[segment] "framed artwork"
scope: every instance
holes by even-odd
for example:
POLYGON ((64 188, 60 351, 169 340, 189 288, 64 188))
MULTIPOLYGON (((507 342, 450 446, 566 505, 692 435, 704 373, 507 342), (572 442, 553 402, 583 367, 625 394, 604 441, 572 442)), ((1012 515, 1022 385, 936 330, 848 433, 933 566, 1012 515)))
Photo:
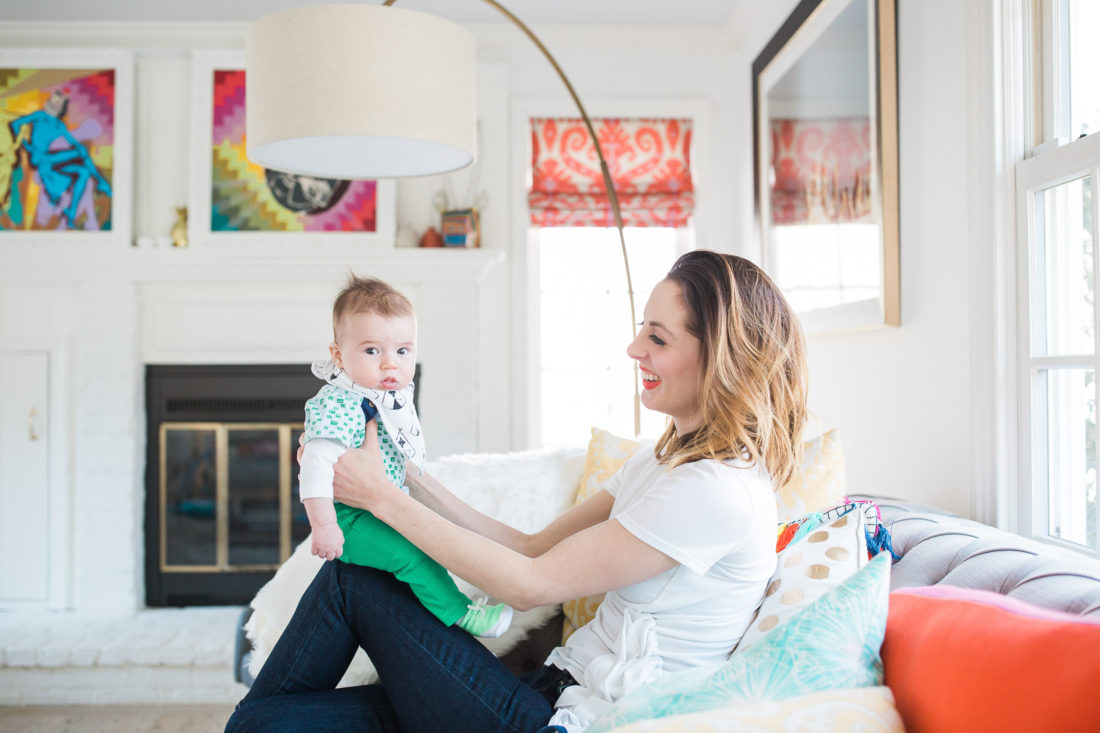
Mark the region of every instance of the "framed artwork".
POLYGON ((0 240, 75 242, 129 245, 131 236, 133 117, 133 55, 130 51, 101 49, 8 48, 0 50, 0 240))
POLYGON ((245 60, 243 51, 196 51, 192 56, 192 126, 191 185, 188 220, 190 242, 197 244, 253 242, 393 247, 395 225, 395 189, 393 180, 351 181, 291 174, 263 168, 247 159, 245 132, 245 60))

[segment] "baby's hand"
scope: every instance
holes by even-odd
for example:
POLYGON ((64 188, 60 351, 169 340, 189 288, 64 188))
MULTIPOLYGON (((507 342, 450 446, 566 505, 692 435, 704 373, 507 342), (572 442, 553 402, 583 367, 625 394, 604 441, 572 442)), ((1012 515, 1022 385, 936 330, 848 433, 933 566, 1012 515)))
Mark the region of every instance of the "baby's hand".
POLYGON ((311 548, 314 555, 330 561, 339 558, 342 554, 344 539, 342 532, 338 524, 333 523, 323 525, 313 528, 311 548))

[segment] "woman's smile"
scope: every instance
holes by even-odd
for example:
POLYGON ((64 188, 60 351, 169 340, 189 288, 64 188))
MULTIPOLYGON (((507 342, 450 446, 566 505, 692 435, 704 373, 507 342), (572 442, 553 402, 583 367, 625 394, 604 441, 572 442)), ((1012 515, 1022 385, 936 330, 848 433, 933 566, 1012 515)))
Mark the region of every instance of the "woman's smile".
POLYGON ((641 373, 642 385, 644 389, 651 390, 659 386, 661 382, 661 378, 657 375, 649 371, 642 367, 639 367, 641 373))

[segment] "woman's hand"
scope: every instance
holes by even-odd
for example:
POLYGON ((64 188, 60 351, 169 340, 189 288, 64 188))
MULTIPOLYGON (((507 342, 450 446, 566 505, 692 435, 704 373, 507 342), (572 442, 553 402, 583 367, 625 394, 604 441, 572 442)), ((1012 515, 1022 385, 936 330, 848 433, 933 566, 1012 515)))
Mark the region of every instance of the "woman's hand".
POLYGON ((370 511, 374 511, 382 499, 392 492, 399 491, 387 478, 378 441, 376 424, 374 420, 367 422, 365 440, 359 448, 346 451, 334 466, 333 494, 334 499, 350 506, 370 511))

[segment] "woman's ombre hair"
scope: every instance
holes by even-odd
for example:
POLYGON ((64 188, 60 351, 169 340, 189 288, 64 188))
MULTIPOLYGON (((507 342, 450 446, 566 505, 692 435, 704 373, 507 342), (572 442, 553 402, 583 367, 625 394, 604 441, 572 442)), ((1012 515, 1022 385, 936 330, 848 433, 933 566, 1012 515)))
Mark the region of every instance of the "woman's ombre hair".
POLYGON ((777 486, 785 484, 800 465, 802 448, 801 436, 807 415, 807 370, 803 332, 798 319, 776 285, 760 268, 744 258, 700 249, 679 257, 665 278, 678 284, 687 313, 686 329, 700 341, 703 378, 701 389, 702 428, 679 437, 671 421, 654 448, 659 461, 674 466, 703 459, 745 458, 751 462, 762 461, 777 486))

